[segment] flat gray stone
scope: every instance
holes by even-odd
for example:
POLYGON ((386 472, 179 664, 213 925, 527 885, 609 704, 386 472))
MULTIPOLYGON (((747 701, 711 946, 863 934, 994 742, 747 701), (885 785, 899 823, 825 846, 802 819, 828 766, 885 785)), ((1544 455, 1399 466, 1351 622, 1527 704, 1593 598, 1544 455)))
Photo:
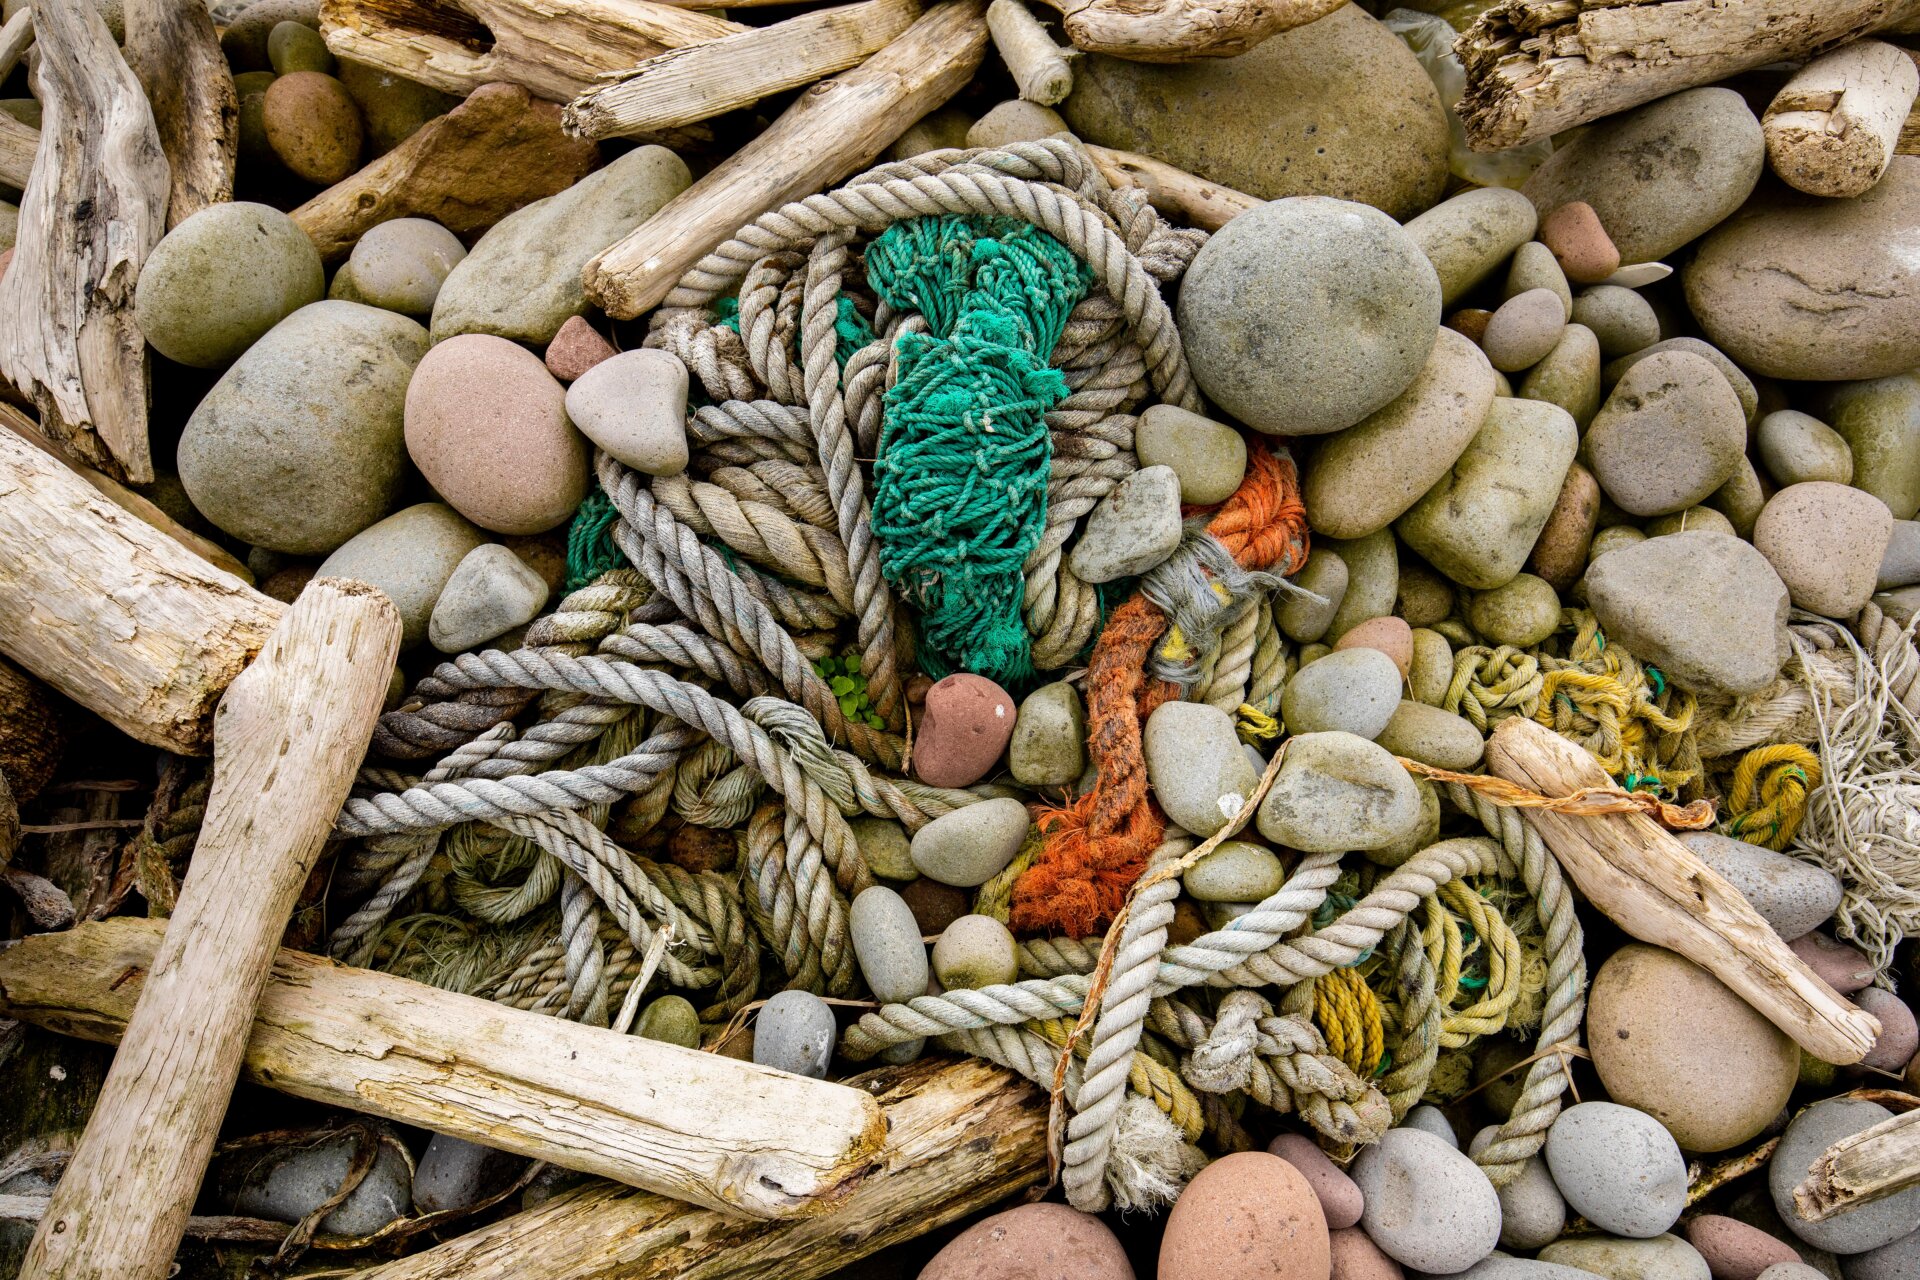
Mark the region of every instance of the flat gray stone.
POLYGON ((928 823, 911 837, 910 852, 914 864, 927 878, 945 885, 967 888, 978 886, 1002 871, 1018 851, 1028 832, 1029 818, 1025 806, 1018 800, 1002 797, 963 806, 928 823))
POLYGON ((1839 906, 1843 889, 1835 875, 1808 861, 1741 840, 1707 831, 1675 832, 1676 836, 1711 868, 1733 885, 1784 941, 1792 942, 1825 923, 1839 906))
POLYGON ((589 440, 629 467, 649 475, 668 476, 684 472, 690 455, 685 427, 689 384, 689 372, 679 358, 668 351, 642 348, 616 354, 592 366, 568 387, 565 400, 567 415, 589 440))
POLYGON ((1405 1266, 1443 1274, 1459 1273, 1493 1252, 1501 1226, 1499 1200, 1489 1180, 1470 1159, 1429 1132, 1402 1127, 1388 1130, 1377 1143, 1363 1148, 1348 1172, 1365 1197, 1361 1226, 1381 1250, 1405 1266))
MULTIPOLYGON (((1565 1226, 1567 1205, 1542 1156, 1527 1157, 1517 1178, 1497 1190, 1502 1210, 1501 1246, 1508 1249, 1535 1250, 1558 1238, 1565 1226)), ((1489 1126, 1478 1132, 1468 1146, 1468 1156, 1477 1158, 1491 1144, 1499 1126, 1489 1126)))
POLYGON ((1179 545, 1182 533, 1179 478, 1172 468, 1164 465, 1144 468, 1127 477, 1088 514, 1067 565, 1084 583, 1097 584, 1139 575, 1163 562, 1179 545))
POLYGON ((418 1213, 434 1213, 470 1207, 508 1187, 527 1164, 527 1158, 444 1134, 435 1134, 419 1159, 412 1183, 412 1204, 418 1213))
POLYGON ((753 1059, 757 1064, 817 1079, 824 1078, 838 1035, 833 1009, 818 996, 800 990, 784 990, 771 997, 761 1009, 754 1026, 753 1059))
POLYGON ((1274 844, 1307 852, 1363 851, 1388 846, 1414 832, 1421 819, 1421 799, 1412 779, 1383 747, 1350 733, 1328 732, 1292 736, 1287 755, 1257 814, 1258 831, 1274 844))
MULTIPOLYGON (((237 1180, 223 1197, 233 1213, 284 1222, 298 1222, 333 1197, 345 1181, 360 1139, 350 1131, 312 1141, 246 1153, 242 1162, 231 1156, 222 1165, 237 1180)), ((375 1123, 379 1144, 370 1170, 343 1202, 318 1222, 319 1233, 355 1237, 371 1234, 409 1212, 414 1171, 407 1151, 388 1127, 375 1123)))
POLYGON ((1641 660, 1658 666, 1673 682, 1693 691, 1739 695, 1758 692, 1772 682, 1789 655, 1785 626, 1789 605, 1787 590, 1768 561, 1749 544, 1724 534, 1688 531, 1607 550, 1591 563, 1585 579, 1589 602, 1607 635, 1641 660))
POLYGON ((884 1003, 898 1003, 926 993, 928 970, 927 951, 911 910, 897 892, 884 886, 874 885, 857 894, 849 910, 849 931, 861 972, 876 999, 884 1003))
POLYGON ((1282 719, 1289 733, 1298 734, 1340 730, 1373 740, 1383 731, 1399 707, 1402 677, 1392 658, 1377 648, 1357 647, 1335 651, 1300 669, 1285 683, 1281 703, 1282 719))
POLYGON ((1156 799, 1174 823, 1200 837, 1212 836, 1239 813, 1259 781, 1243 753, 1231 718, 1221 709, 1201 703, 1168 702, 1152 711, 1142 734, 1147 776, 1156 799))
POLYGON ((473 549, 458 563, 435 604, 429 622, 429 637, 435 647, 446 653, 464 653, 535 619, 550 595, 546 581, 507 547, 489 542, 473 549))
POLYGON ((1680 511, 1706 500, 1731 477, 1747 445, 1746 419, 1733 389, 1707 359, 1685 351, 1658 352, 1634 363, 1619 380, 1594 419, 1582 445, 1584 458, 1608 497, 1630 514, 1646 517, 1680 511))
POLYGON ((1606 1232, 1643 1240, 1661 1235, 1674 1225, 1687 1202, 1687 1165, 1676 1141, 1659 1122, 1645 1112, 1610 1102, 1584 1102, 1563 1110, 1549 1131, 1544 1154, 1554 1182, 1570 1207, 1606 1232))

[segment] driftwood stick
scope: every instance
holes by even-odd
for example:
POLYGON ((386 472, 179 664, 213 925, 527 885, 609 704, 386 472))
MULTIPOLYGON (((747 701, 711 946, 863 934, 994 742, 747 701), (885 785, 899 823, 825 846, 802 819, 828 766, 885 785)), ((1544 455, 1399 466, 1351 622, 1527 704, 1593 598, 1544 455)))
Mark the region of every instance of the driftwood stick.
POLYGON ((1795 1205, 1802 1217, 1815 1222, 1880 1199, 1920 1183, 1920 1109, 1892 1117, 1861 1132, 1839 1140, 1814 1160, 1805 1179, 1794 1188, 1795 1205))
POLYGON ((212 18, 204 0, 125 0, 125 50, 129 65, 145 88, 171 174, 167 219, 169 229, 209 205, 231 200, 238 139, 238 104, 227 59, 220 48, 212 18))
POLYGON ((13 16, 0 25, 0 80, 10 75, 33 42, 33 33, 31 7, 23 4, 13 16))
POLYGON ((259 658, 233 681, 216 714, 213 783, 193 862, 93 1112, 25 1257, 21 1280, 155 1280, 166 1275, 216 1140, 277 944, 364 754, 400 644, 400 615, 384 594, 365 584, 328 578, 311 583, 273 632, 259 658))
POLYGON ((1695 86, 1713 83, 1736 73, 1773 62, 1799 61, 1920 14, 1920 0, 1506 0, 1483 14, 1455 45, 1467 73, 1467 88, 1458 108, 1471 146, 1482 151, 1510 147, 1695 86))
POLYGON ((163 232, 169 170, 148 102, 94 5, 65 3, 34 5, 43 119, 39 148, 22 202, 13 260, 0 285, 0 373, 37 403, 45 430, 91 464, 136 484, 153 479, 147 428, 147 347, 132 318, 133 289, 146 255, 163 232))
POLYGON ((968 81, 981 60, 987 39, 983 0, 947 0, 929 9, 909 30, 863 64, 806 92, 760 135, 587 265, 584 282, 589 296, 615 318, 630 319, 660 303, 682 275, 703 256, 762 213, 824 189, 869 162, 919 118, 940 105, 968 81))
POLYGON ((216 568, 111 501, 45 451, 8 430, 0 433, 0 649, 41 679, 143 742, 182 754, 206 754, 211 744, 210 720, 218 697, 264 643, 285 607, 216 568))
MULTIPOLYGON (((886 1133, 873 1099, 840 1085, 524 1011, 298 952, 280 950, 255 1014, 241 1069, 245 1078, 290 1095, 371 1114, 549 1161, 755 1219, 803 1216, 828 1210, 860 1185, 886 1133)), ((110 1044, 122 1034, 160 941, 160 922, 115 917, 60 934, 28 938, 0 955, 0 1010, 8 1017, 110 1044)))
POLYGON ((40 142, 40 131, 0 112, 0 181, 8 185, 24 189, 29 180, 40 142))
POLYGON ((451 94, 464 95, 483 84, 502 81, 522 85, 541 98, 564 103, 593 87, 604 73, 622 72, 664 51, 736 34, 746 28, 717 17, 642 0, 463 0, 457 5, 438 0, 323 0, 320 8, 321 32, 335 55, 370 64, 451 94))
POLYGON ((1206 180, 1174 166, 1142 154, 1082 144, 1095 165, 1112 186, 1143 187, 1152 206, 1163 215, 1208 231, 1216 231, 1237 215, 1264 203, 1257 198, 1206 180))
POLYGON ((1045 1178, 1045 1094, 982 1060, 937 1058, 867 1073, 850 1081, 878 1099, 889 1129, 877 1169, 831 1213, 797 1221, 760 1225, 642 1192, 602 1186, 581 1189, 418 1254, 362 1273, 355 1280, 815 1280, 875 1251, 918 1236, 1003 1199, 1045 1178))
POLYGON ((1073 89, 1073 76, 1065 55, 1045 29, 1021 0, 992 0, 987 12, 987 21, 994 45, 1014 80, 1021 99, 1051 106, 1063 101, 1073 89))
POLYGON ((567 106, 564 118, 568 133, 591 139, 642 135, 711 118, 786 89, 813 82, 857 64, 907 30, 920 13, 919 0, 865 0, 859 3, 820 9, 761 28, 655 55, 619 80, 587 91, 567 106))
MULTIPOLYGON (((1640 812, 1577 816, 1541 809, 1522 811, 1590 902, 1636 939, 1668 948, 1703 966, 1814 1056, 1838 1064, 1857 1062, 1871 1049, 1880 1029, 1877 1020, 1840 997, 1795 956, 1742 895, 1655 821, 1640 812)), ((1610 787, 1611 780, 1590 753, 1545 727, 1517 715, 1504 721, 1488 740, 1486 762, 1492 774, 1547 796, 1569 795, 1585 787, 1610 787)))
POLYGON ((1920 89, 1920 73, 1906 50, 1877 40, 1860 40, 1824 55, 1807 64, 1780 89, 1765 112, 1762 123, 1771 167, 1782 180, 1799 190, 1823 197, 1855 197, 1872 187, 1889 167, 1904 123, 1920 89))
POLYGON ((1341 7, 1347 0, 1047 0, 1062 12, 1064 31, 1073 45, 1083 51, 1109 54, 1138 61, 1168 63, 1234 56, 1248 51, 1271 35, 1310 23, 1341 7))

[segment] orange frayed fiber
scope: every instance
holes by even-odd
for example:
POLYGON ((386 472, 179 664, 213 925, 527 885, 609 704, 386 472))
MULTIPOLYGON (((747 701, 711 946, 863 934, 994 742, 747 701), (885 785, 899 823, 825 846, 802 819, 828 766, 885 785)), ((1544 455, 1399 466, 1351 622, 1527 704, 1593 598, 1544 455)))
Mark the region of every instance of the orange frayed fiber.
MULTIPOLYGON (((1097 770, 1095 787, 1071 805, 1042 813, 1038 825, 1046 840, 1033 865, 1014 883, 1011 918, 1016 930, 1080 938, 1092 935, 1115 916, 1163 835, 1165 818, 1149 798, 1141 732, 1144 720, 1157 707, 1180 696, 1177 685, 1146 675, 1148 657, 1167 629, 1167 615, 1137 591, 1111 615, 1095 646, 1086 679, 1090 753, 1097 770)), ((1295 466, 1289 455, 1257 440, 1250 445, 1248 471, 1239 489, 1220 507, 1206 528, 1242 568, 1291 576, 1306 562, 1308 529, 1295 466)))

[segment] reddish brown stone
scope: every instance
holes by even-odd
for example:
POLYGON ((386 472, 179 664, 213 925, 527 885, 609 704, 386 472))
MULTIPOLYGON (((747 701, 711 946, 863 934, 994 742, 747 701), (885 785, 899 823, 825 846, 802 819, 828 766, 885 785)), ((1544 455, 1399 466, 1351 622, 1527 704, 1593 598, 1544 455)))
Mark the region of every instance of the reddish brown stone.
POLYGON ((970 673, 956 673, 937 682, 927 693, 922 719, 913 746, 913 768, 919 778, 931 786, 964 787, 979 781, 990 773, 1007 747, 1015 721, 1016 707, 1011 697, 992 680, 970 673))
POLYGON ((971 897, 966 891, 922 876, 902 887, 899 891, 914 917, 924 937, 938 936, 955 920, 970 913, 971 897))
POLYGON ((1558 206, 1548 213, 1540 224, 1540 239, 1551 251, 1569 280, 1576 283, 1591 284, 1603 282, 1617 271, 1621 264, 1621 256, 1594 209, 1585 202, 1576 201, 1558 206))
POLYGON ((1060 1204, 1044 1202, 1022 1205, 991 1216, 963 1232, 941 1250, 920 1273, 919 1280, 1134 1280, 1134 1273, 1118 1238, 1097 1218, 1060 1204))
POLYGON ((1801 1257, 1794 1248, 1766 1232, 1730 1217, 1704 1213, 1684 1226, 1685 1236, 1706 1262, 1713 1280, 1755 1280, 1769 1266, 1779 1263, 1801 1262, 1801 1257))
POLYGON ((1461 334, 1477 344, 1483 339, 1488 324, 1492 317, 1492 311, 1480 308, 1464 308, 1447 317, 1445 321, 1446 326, 1461 334))
POLYGON ((1400 617, 1386 616, 1360 623, 1343 634, 1333 646, 1336 651, 1365 647, 1378 650, 1391 658, 1404 680, 1409 671, 1413 652, 1412 630, 1408 623, 1400 617))
POLYGON ((263 123, 269 145, 291 172, 312 183, 335 184, 355 170, 364 142, 364 128, 358 108, 337 78, 318 72, 296 72, 276 78, 264 94, 263 123))
POLYGON ((584 318, 576 315, 567 319, 548 345, 545 354, 545 363, 553 376, 563 382, 572 382, 598 364, 616 354, 612 345, 588 324, 584 318))

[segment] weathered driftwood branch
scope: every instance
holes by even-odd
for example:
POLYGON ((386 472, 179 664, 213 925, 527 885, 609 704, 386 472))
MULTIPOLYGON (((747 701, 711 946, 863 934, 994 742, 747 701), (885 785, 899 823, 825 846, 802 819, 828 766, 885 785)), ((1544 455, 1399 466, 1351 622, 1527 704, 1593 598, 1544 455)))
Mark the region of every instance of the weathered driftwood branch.
POLYGON ((40 131, 0 112, 0 182, 24 189, 29 180, 40 141, 40 131))
POLYGON ((1051 106, 1063 101, 1072 90, 1073 78, 1066 56, 1069 51, 1062 51, 1022 0, 992 0, 987 12, 987 21, 994 45, 1014 80, 1021 99, 1051 106))
MULTIPOLYGON (((1742 895, 1656 822, 1640 812, 1579 816, 1530 808, 1524 814, 1590 902, 1635 938, 1671 949, 1708 970, 1813 1055, 1833 1064, 1857 1062, 1870 1050, 1880 1030, 1877 1020, 1840 997, 1798 959, 1742 895)), ((1549 729, 1517 715, 1503 722, 1488 741, 1485 761, 1493 774, 1547 796, 1567 796, 1585 787, 1611 787, 1611 779, 1588 752, 1549 729)))
POLYGON ((397 147, 294 210, 291 217, 306 231, 329 263, 344 258, 365 231, 379 223, 402 217, 427 217, 460 234, 478 233, 525 204, 557 193, 590 172, 598 157, 597 145, 568 137, 561 128, 561 108, 512 83, 483 84, 450 112, 425 124, 397 147))
POLYGON ((646 1193, 602 1186, 585 1188, 405 1259, 362 1273, 358 1280, 788 1280, 815 1280, 879 1249, 923 1234, 1010 1196, 1045 1177, 1045 1093, 983 1061, 935 1059, 867 1073, 851 1082, 879 1100, 889 1131, 875 1171, 829 1214, 797 1221, 760 1225, 646 1193))
POLYGON ((166 223, 169 229, 209 205, 231 200, 238 138, 238 104, 227 59, 220 48, 212 18, 204 0, 125 0, 125 50, 129 65, 145 89, 170 169, 170 192, 166 223))
POLYGON ((0 770, 12 802, 24 803, 33 799, 49 781, 60 760, 66 737, 62 705, 43 684, 5 659, 0 659, 0 770))
POLYGON ((1800 60, 1920 14, 1920 0, 1508 0, 1485 12, 1455 45, 1467 72, 1467 88, 1459 109, 1470 143, 1477 149, 1500 149, 1545 136, 1689 87, 1712 83, 1738 72, 1774 62, 1800 60))
POLYGON ((34 5, 44 128, 22 202, 13 260, 0 285, 0 373, 37 403, 45 430, 92 464, 139 484, 152 479, 147 428, 147 348, 132 316, 133 289, 147 253, 163 232, 169 170, 145 95, 93 4, 34 5))
POLYGON ((1263 203, 1257 198, 1209 181, 1154 158, 1136 153, 1083 144, 1094 164, 1112 186, 1143 187, 1154 209, 1183 223, 1214 232, 1236 216, 1263 203))
POLYGON ((33 33, 31 7, 23 4, 12 16, 0 25, 0 80, 10 75, 33 41, 33 33))
POLYGON ((1855 197, 1872 187, 1889 167, 1904 123, 1920 90, 1920 72, 1905 49, 1877 40, 1859 40, 1809 62, 1775 95, 1762 120, 1771 169, 1784 181, 1799 190, 1823 197, 1855 197))
POLYGON ((617 81, 590 89, 567 106, 564 118, 569 133, 589 139, 642 135, 711 118, 786 89, 810 83, 859 63, 908 29, 921 12, 918 0, 867 0, 857 3, 815 10, 778 23, 655 55, 617 81))
POLYGON ((1819 1221, 1920 1184, 1920 1110, 1913 1109, 1836 1142, 1815 1159, 1804 1180, 1794 1187, 1795 1206, 1805 1219, 1819 1221))
POLYGON ((1148 62, 1182 62, 1238 55, 1254 47, 1270 36, 1312 22, 1341 7, 1347 0, 1047 0, 1062 12, 1064 31, 1076 49, 1148 62))
POLYGON ((631 319, 658 304, 689 267, 760 214, 828 187, 874 158, 920 117, 940 105, 968 81, 981 60, 987 39, 983 0, 946 0, 930 9, 902 35, 863 64, 804 93, 764 132, 587 265, 584 282, 589 296, 615 318, 631 319))
MULTIPOLYGON (((885 1127, 875 1102, 857 1090, 517 1009, 282 949, 255 1014, 242 1068, 246 1078, 285 1093, 446 1133, 726 1210, 728 1219, 803 1216, 827 1210, 856 1191, 881 1147, 885 1127)), ((160 923, 116 917, 61 934, 28 938, 0 956, 0 1010, 9 1017, 107 1043, 120 1036, 160 937, 160 923)))
POLYGON ((483 84, 502 81, 518 84, 551 101, 566 102, 593 87, 603 73, 622 72, 666 50, 717 39, 745 30, 741 25, 705 14, 642 0, 404 0, 323 0, 320 10, 322 35, 336 55, 367 63, 449 93, 464 95, 483 84))
POLYGON ((211 565, 104 496, 52 456, 7 430, 0 436, 0 650, 46 682, 141 741, 183 754, 206 754, 211 744, 210 719, 216 700, 266 640, 285 607, 211 565))
POLYGON ((216 714, 213 782, 192 863, 94 1109, 25 1256, 21 1280, 157 1280, 167 1274, 217 1138, 279 939, 348 792, 382 702, 401 636, 399 612, 385 594, 363 583, 327 578, 311 583, 275 629, 258 659, 233 681, 216 714))

